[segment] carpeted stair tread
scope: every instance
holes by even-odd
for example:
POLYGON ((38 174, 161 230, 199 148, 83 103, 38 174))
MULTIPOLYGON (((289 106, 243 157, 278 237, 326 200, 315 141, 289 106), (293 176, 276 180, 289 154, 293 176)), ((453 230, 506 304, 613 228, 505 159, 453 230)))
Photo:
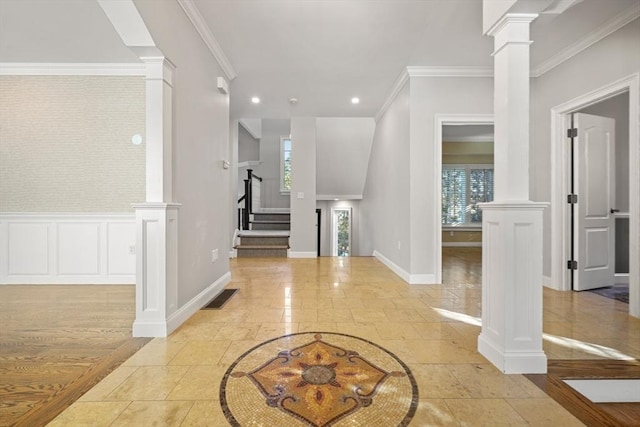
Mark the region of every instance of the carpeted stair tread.
POLYGON ((234 246, 234 249, 289 249, 289 245, 241 245, 234 246))

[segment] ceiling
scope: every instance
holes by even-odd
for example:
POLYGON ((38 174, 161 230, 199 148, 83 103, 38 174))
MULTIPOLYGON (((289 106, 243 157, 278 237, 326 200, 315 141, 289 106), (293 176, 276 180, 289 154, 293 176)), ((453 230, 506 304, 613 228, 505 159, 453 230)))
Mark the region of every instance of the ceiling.
MULTIPOLYGON (((344 117, 352 116, 373 117, 379 111, 405 66, 492 66, 492 38, 482 35, 482 0, 193 0, 215 38, 238 75, 231 83, 231 115, 235 118, 287 118, 293 116, 344 117), (251 96, 260 96, 261 104, 250 103, 251 96), (350 101, 355 95, 362 101, 354 106, 350 101), (292 96, 299 100, 294 106, 288 102, 292 96)), ((0 0, 0 62, 136 62, 137 58, 122 43, 95 0, 0 0)), ((640 0, 584 0, 560 15, 542 15, 532 24, 532 68, 536 68, 554 55, 593 33, 609 21, 639 5, 640 0)))

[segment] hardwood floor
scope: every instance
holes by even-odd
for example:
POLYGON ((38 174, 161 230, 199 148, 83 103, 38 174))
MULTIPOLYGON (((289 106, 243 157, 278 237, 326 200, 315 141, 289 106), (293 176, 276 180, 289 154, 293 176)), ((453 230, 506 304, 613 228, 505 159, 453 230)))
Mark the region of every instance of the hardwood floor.
POLYGON ((131 330, 135 309, 135 289, 133 285, 83 286, 53 286, 21 285, 17 286, 0 286, 0 401, 0 426, 41 426, 47 423, 143 346, 149 340, 131 338, 131 330))

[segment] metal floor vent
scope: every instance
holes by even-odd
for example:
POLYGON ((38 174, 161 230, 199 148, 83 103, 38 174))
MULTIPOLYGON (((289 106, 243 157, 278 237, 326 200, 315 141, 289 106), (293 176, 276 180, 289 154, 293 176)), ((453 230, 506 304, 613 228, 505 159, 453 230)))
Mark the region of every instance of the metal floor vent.
POLYGON ((222 308, 225 303, 239 290, 237 289, 224 289, 221 293, 216 296, 210 303, 202 309, 218 309, 222 308))

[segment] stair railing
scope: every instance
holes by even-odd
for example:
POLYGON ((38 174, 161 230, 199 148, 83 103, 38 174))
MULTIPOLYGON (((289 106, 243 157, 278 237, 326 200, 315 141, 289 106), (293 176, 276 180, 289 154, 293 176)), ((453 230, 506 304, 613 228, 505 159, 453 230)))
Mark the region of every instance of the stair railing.
POLYGON ((238 199, 238 204, 244 202, 244 207, 238 208, 238 223, 241 227, 242 230, 246 230, 250 229, 250 215, 253 214, 253 183, 254 179, 262 183, 262 178, 254 174, 252 169, 247 169, 247 179, 244 179, 244 195, 238 199))

